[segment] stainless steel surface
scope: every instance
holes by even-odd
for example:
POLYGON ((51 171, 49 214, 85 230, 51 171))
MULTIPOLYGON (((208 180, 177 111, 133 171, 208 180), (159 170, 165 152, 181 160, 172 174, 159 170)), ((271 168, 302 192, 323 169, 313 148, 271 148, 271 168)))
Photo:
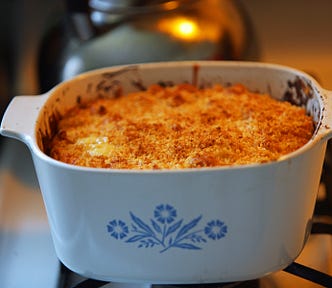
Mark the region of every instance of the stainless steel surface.
POLYGON ((1 139, 0 170, 0 287, 5 288, 27 287, 42 288, 48 287, 51 288, 56 287, 58 279, 60 266, 55 254, 44 207, 30 155, 28 149, 19 142, 8 139, 1 139))
POLYGON ((40 63, 41 74, 40 79, 42 90, 46 91, 56 84, 85 71, 102 67, 126 64, 179 60, 241 60, 254 59, 256 56, 254 52, 256 42, 251 29, 251 22, 245 10, 236 0, 174 1, 138 1, 139 5, 130 6, 132 3, 106 0, 100 1, 89 1, 89 5, 71 5, 76 1, 67 0, 69 5, 68 21, 55 25, 46 35, 46 39, 42 44, 40 63), (62 50, 53 50, 62 42, 62 50), (59 35, 56 39, 49 36, 55 34, 59 35))

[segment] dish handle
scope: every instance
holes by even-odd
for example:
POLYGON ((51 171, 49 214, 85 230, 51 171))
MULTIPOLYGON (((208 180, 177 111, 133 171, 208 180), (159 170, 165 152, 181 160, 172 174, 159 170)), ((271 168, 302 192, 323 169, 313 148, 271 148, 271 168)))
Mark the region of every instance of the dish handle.
POLYGON ((4 136, 17 139, 27 144, 31 141, 34 134, 35 125, 41 108, 47 98, 46 94, 42 95, 30 96, 17 96, 12 99, 7 108, 4 114, 1 124, 0 129, 0 133, 4 136))

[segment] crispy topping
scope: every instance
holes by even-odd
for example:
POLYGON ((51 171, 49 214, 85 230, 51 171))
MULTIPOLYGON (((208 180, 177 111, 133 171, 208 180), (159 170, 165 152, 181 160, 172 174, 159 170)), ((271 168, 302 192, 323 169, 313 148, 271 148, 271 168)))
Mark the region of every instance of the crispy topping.
POLYGON ((302 108, 273 99, 269 95, 250 92, 242 85, 235 85, 227 88, 217 85, 211 88, 199 89, 189 83, 168 87, 153 84, 147 91, 134 93, 110 99, 102 98, 75 107, 68 111, 58 123, 58 132, 51 142, 50 156, 58 160, 75 165, 92 167, 126 169, 171 169, 209 167, 267 162, 276 160, 281 156, 294 151, 302 146, 311 138, 314 127, 313 121, 302 108))

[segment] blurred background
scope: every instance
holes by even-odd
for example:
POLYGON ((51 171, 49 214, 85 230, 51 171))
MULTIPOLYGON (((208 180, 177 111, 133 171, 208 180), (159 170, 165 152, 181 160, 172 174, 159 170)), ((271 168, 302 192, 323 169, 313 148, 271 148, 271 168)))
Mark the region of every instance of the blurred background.
POLYGON ((332 1, 327 0, 310 1, 292 0, 294 1, 278 0, 267 1, 249 0, 160 1, 156 0, 85 0, 78 1, 66 0, 1 0, 2 16, 0 22, 0 107, 2 112, 12 95, 25 94, 37 94, 46 91, 61 81, 83 71, 104 66, 151 61, 198 59, 249 60, 278 63, 295 67, 310 73, 318 79, 324 88, 332 90, 332 1), (199 31, 195 26, 199 22, 199 31), (179 34, 173 29, 178 29, 179 34))

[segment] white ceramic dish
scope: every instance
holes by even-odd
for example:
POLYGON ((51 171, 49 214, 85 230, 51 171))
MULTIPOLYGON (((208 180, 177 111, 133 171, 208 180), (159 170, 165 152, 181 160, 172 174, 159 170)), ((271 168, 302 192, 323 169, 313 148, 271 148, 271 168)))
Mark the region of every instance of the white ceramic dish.
POLYGON ((89 72, 62 83, 44 95, 15 97, 6 111, 1 126, 1 134, 21 140, 30 148, 47 212, 57 256, 71 270, 85 276, 108 281, 160 283, 200 283, 225 282, 258 278, 266 274, 285 268, 298 256, 307 240, 320 179, 327 141, 331 136, 331 93, 321 88, 314 79, 302 72, 286 67, 271 64, 236 62, 170 62, 108 68, 89 72), (55 118, 75 103, 99 94, 126 93, 160 81, 179 83, 185 81, 200 85, 218 82, 223 84, 239 82, 256 91, 267 92, 277 99, 287 98, 304 106, 317 122, 317 128, 310 142, 300 149, 277 161, 265 164, 233 167, 156 171, 114 170, 84 168, 61 163, 50 158, 43 151, 43 142, 51 134, 55 118))

